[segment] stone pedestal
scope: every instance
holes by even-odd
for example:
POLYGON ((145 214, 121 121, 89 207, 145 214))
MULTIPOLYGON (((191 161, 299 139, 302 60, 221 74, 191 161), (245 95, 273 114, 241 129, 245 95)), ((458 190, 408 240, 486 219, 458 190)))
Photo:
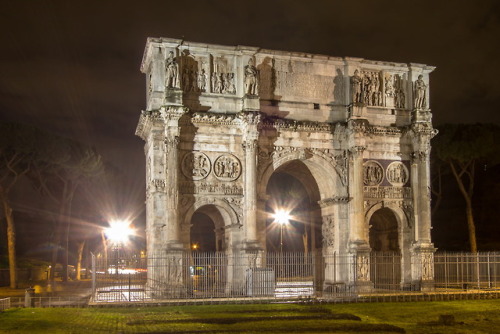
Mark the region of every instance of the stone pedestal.
POLYGON ((186 297, 189 293, 190 280, 189 271, 189 260, 185 252, 178 250, 168 250, 160 257, 147 260, 152 262, 148 266, 148 281, 146 289, 149 290, 149 294, 155 298, 175 298, 186 297))
POLYGON ((412 121, 413 123, 426 122, 430 123, 432 119, 432 115, 429 110, 416 109, 412 111, 412 121))
POLYGON ((412 252, 412 261, 413 265, 412 272, 412 281, 415 288, 421 291, 435 291, 434 272, 434 254, 436 250, 432 244, 420 244, 413 247, 412 252))
POLYGON ((183 103, 183 94, 181 90, 177 89, 166 89, 165 94, 165 105, 174 105, 181 106, 183 103))
POLYGON ((253 111, 260 110, 260 101, 258 96, 254 95, 245 95, 245 96, 243 99, 243 110, 246 111, 253 111))
POLYGON ((358 293, 368 293, 372 291, 374 286, 370 278, 370 248, 367 243, 363 242, 352 242, 350 245, 350 250, 352 265, 351 263, 352 276, 350 284, 354 289, 358 293))

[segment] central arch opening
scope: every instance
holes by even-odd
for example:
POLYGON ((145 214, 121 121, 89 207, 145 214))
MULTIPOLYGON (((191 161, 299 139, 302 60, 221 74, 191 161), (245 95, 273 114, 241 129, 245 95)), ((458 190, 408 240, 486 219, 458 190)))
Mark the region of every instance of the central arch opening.
POLYGON ((266 204, 267 219, 266 224, 266 249, 270 252, 302 252, 307 253, 320 248, 322 239, 321 230, 321 214, 318 202, 320 198, 319 190, 316 181, 307 167, 302 161, 294 160, 278 168, 270 178, 266 190, 268 197, 266 204), (278 217, 279 214, 289 214, 285 219, 278 217))

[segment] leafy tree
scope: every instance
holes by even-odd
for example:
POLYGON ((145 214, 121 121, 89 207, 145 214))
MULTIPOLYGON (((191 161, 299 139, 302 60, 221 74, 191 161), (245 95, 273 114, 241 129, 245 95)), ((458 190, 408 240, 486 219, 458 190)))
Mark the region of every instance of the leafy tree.
POLYGON ((439 133, 433 141, 433 148, 436 155, 441 161, 447 164, 452 174, 465 201, 466 207, 466 214, 469 236, 470 247, 472 252, 477 252, 476 231, 472 202, 477 167, 496 164, 499 162, 500 154, 500 127, 492 124, 447 124, 438 127, 439 133))

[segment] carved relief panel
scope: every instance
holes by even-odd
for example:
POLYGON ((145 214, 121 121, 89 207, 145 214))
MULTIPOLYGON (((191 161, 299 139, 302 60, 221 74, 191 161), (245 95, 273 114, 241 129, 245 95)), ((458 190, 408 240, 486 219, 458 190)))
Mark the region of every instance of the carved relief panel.
POLYGON ((326 216, 324 217, 323 218, 322 230, 323 242, 323 247, 333 247, 335 243, 335 225, 333 216, 326 216))
POLYGON ((194 152, 186 154, 183 159, 181 165, 181 169, 184 175, 189 179, 196 180, 194 181, 203 179, 207 177, 211 170, 211 162, 207 155, 201 152, 194 152))
POLYGON ((208 56, 196 56, 191 54, 189 50, 183 50, 181 59, 182 63, 182 70, 180 74, 181 78, 182 89, 185 93, 194 92, 203 92, 207 91, 208 79, 208 75, 210 67, 210 62, 208 56))
POLYGON ((407 168, 403 163, 399 161, 395 161, 395 162, 390 163, 386 170, 386 177, 389 182, 391 185, 396 186, 402 186, 406 184, 409 178, 409 172, 407 168))
POLYGON ((361 94, 360 98, 365 105, 374 106, 383 106, 382 89, 382 81, 381 76, 379 71, 369 71, 365 70, 361 72, 361 94))
POLYGON ((384 76, 384 92, 386 100, 385 105, 388 107, 392 107, 401 109, 405 107, 405 101, 406 97, 405 90, 406 80, 403 75, 399 74, 385 73, 384 76))
POLYGON ((380 184, 383 180, 384 173, 382 167, 378 162, 373 160, 369 160, 364 163, 363 168, 363 181, 365 186, 376 186, 380 184))
POLYGON ((229 153, 207 152, 194 151, 185 153, 182 159, 181 166, 182 173, 184 176, 180 183, 180 191, 184 194, 203 194, 208 193, 230 195, 241 195, 243 191, 241 180, 239 180, 242 170, 242 166, 240 160, 235 156, 229 153))
POLYGON ((235 156, 231 154, 223 154, 216 159, 214 163, 214 173, 217 178, 222 181, 231 181, 236 180, 240 176, 241 172, 241 164, 239 160, 235 156))
POLYGON ((232 64, 232 60, 223 55, 219 56, 214 55, 210 58, 212 59, 211 63, 210 82, 210 92, 220 94, 229 94, 233 95, 236 94, 235 77, 234 69, 232 64))

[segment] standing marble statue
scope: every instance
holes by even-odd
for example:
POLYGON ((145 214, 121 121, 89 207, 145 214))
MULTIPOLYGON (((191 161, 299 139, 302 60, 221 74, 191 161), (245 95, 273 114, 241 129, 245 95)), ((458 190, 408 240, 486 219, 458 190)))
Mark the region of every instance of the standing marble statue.
POLYGON ((361 103, 362 101, 362 79, 359 75, 359 71, 355 70, 354 74, 351 78, 352 99, 353 104, 354 103, 361 103))
POLYGON ((247 65, 244 67, 245 81, 245 93, 248 95, 256 95, 257 77, 257 70, 255 66, 254 65, 253 60, 254 59, 250 58, 247 65))
POLYGON ((206 89, 206 79, 207 77, 204 69, 200 69, 202 70, 198 73, 198 87, 201 92, 204 92, 206 89))
POLYGON ((414 95, 415 93, 414 102, 414 107, 417 109, 422 109, 426 107, 426 96, 425 96, 427 86, 424 81, 423 79, 423 75, 419 75, 417 80, 415 81, 414 86, 414 95))
POLYGON ((166 61, 166 74, 165 83, 167 88, 178 88, 178 65, 175 59, 173 51, 170 51, 168 57, 166 61))

